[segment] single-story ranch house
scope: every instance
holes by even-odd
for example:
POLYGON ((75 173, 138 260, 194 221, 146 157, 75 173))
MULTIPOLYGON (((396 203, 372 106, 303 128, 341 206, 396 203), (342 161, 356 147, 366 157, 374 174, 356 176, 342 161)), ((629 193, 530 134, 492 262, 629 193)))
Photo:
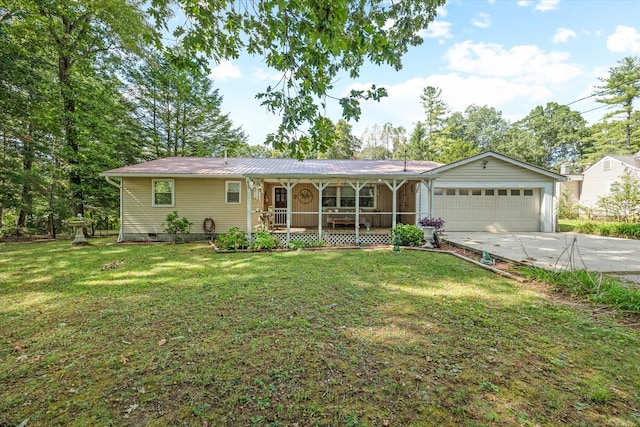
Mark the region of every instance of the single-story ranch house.
POLYGON ((120 190, 121 241, 167 240, 169 236, 164 231, 167 214, 177 211, 193 223, 188 240, 205 239, 235 227, 250 233, 264 229, 276 234, 285 242, 297 239, 307 242, 322 240, 330 244, 347 243, 375 244, 389 242, 389 230, 399 223, 416 224, 422 217, 443 217, 447 231, 486 231, 501 232, 532 231, 555 232, 555 183, 564 179, 561 175, 493 152, 486 152, 448 165, 425 161, 379 160, 314 160, 239 158, 198 158, 180 157, 166 158, 106 171, 100 174, 120 190))

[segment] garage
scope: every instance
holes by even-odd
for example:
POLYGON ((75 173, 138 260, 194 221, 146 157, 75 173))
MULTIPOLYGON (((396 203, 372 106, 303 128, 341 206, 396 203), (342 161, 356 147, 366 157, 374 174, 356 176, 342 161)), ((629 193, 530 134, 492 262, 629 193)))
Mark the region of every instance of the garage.
POLYGON ((536 188, 436 188, 434 190, 434 216, 445 218, 446 222, 445 228, 449 231, 479 231, 502 232, 529 231, 540 231, 540 189, 536 188))
POLYGON ((523 232, 555 232, 555 183, 566 179, 562 175, 494 152, 486 152, 462 160, 438 167, 431 171, 436 177, 432 187, 418 198, 421 205, 431 216, 440 217, 445 220, 445 231, 523 232))

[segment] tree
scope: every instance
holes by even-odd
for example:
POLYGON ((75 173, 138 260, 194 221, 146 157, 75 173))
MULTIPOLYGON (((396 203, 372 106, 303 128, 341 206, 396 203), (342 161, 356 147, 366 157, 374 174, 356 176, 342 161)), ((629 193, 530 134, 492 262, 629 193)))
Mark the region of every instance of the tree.
MULTIPOLYGON (((544 107, 539 106, 534 109, 516 125, 522 130, 530 132, 532 137, 531 144, 527 144, 529 153, 521 152, 519 147, 510 147, 512 152, 519 158, 530 155, 534 150, 536 155, 526 160, 541 167, 548 168, 559 167, 560 163, 567 162, 572 163, 581 158, 587 146, 586 139, 588 134, 586 122, 578 112, 572 111, 569 107, 551 102, 544 107)), ((517 142, 511 139, 511 143, 517 142)))
POLYGON ((382 126, 376 124, 366 129, 362 137, 363 147, 357 157, 362 159, 377 160, 389 159, 393 157, 394 152, 404 152, 406 138, 405 134, 406 132, 403 127, 395 127, 390 123, 386 123, 382 126))
POLYGON ((322 152, 318 154, 318 159, 353 159, 360 148, 361 144, 360 140, 352 134, 352 127, 348 122, 343 119, 339 119, 335 125, 335 136, 333 144, 323 153, 322 152))
POLYGON ((502 118, 501 112, 492 107, 472 105, 466 108, 463 116, 466 124, 463 128, 462 140, 471 144, 476 147, 481 151, 495 151, 500 145, 509 126, 508 122, 502 118))
POLYGON ((145 148, 149 159, 168 156, 209 156, 222 153, 226 149, 230 152, 246 142, 247 137, 240 128, 234 127, 228 114, 222 114, 221 107, 223 99, 218 90, 213 88, 213 81, 193 68, 178 69, 168 61, 156 54, 151 54, 147 60, 131 73, 132 84, 130 90, 136 100, 137 117, 142 124, 151 143, 145 148))
MULTIPOLYGON (((410 0, 389 3, 377 0, 356 1, 340 0, 325 2, 315 0, 243 2, 221 1, 179 0, 186 23, 177 27, 172 33, 179 39, 185 55, 192 58, 200 52, 216 61, 237 58, 242 52, 263 56, 267 65, 282 73, 282 80, 256 96, 269 111, 281 115, 281 123, 277 132, 268 136, 267 141, 280 151, 289 151, 299 158, 327 149, 332 142, 330 129, 333 125, 323 117, 324 106, 331 98, 334 83, 342 72, 356 78, 365 59, 377 65, 387 64, 398 70, 402 67, 401 59, 408 49, 423 42, 420 31, 426 29, 436 16, 436 10, 446 0, 410 0)), ((360 100, 379 100, 386 95, 385 89, 373 86, 367 90, 352 90, 348 95, 338 99, 345 120, 360 118, 360 100)), ((153 0, 150 12, 162 26, 171 18, 171 0, 153 0)))
POLYGON ((434 160, 434 154, 427 140, 427 131, 424 123, 419 121, 415 125, 414 129, 409 136, 407 143, 407 155, 409 159, 416 160, 434 160))
POLYGON ((59 0, 55 2, 39 2, 24 0, 22 5, 31 24, 41 29, 43 48, 52 50, 57 66, 57 87, 60 98, 60 114, 62 118, 62 129, 65 142, 64 159, 68 166, 68 173, 73 215, 84 214, 83 178, 81 172, 81 141, 77 110, 79 86, 87 72, 94 69, 97 59, 113 55, 114 51, 121 49, 138 50, 153 34, 145 23, 145 17, 135 4, 122 0, 104 0, 100 2, 71 0, 59 0))
POLYGON ((427 142, 429 146, 434 146, 440 132, 444 129, 446 117, 450 110, 447 104, 441 99, 442 93, 441 89, 436 87, 428 86, 423 89, 423 93, 420 97, 426 115, 425 124, 427 135, 427 142))
POLYGON ((626 57, 619 61, 617 67, 610 68, 608 77, 598 79, 605 84, 597 87, 598 89, 596 101, 610 106, 613 110, 604 118, 610 118, 622 114, 624 118, 621 121, 625 127, 624 148, 630 153, 632 142, 632 134, 633 130, 637 125, 637 121, 632 120, 632 115, 634 111, 634 101, 640 98, 640 58, 636 57, 626 57))

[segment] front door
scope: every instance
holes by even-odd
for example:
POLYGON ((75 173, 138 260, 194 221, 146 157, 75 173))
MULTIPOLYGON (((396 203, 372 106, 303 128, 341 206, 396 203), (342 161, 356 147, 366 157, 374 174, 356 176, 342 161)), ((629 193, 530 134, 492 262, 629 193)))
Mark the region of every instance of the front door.
POLYGON ((274 216, 274 225, 282 225, 286 224, 287 197, 287 190, 283 187, 274 187, 274 209, 275 207, 274 216))

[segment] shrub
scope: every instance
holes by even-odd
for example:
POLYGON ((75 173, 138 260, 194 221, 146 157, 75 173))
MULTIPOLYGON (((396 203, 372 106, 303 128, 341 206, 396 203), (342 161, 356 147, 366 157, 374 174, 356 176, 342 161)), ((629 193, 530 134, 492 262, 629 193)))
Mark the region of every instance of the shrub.
POLYGON ((436 232, 441 233, 445 230, 444 229, 445 220, 441 218, 427 217, 426 217, 419 220, 419 224, 424 227, 435 227, 436 232))
POLYGON ((164 223, 164 230, 167 234, 171 235, 174 243, 183 239, 177 235, 182 234, 189 234, 190 230, 190 227, 193 223, 189 221, 186 217, 179 218, 178 212, 174 211, 173 213, 167 215, 166 220, 166 226, 164 223))
POLYGON ((393 243, 399 238, 399 244, 405 246, 418 246, 422 244, 424 240, 424 232, 418 226, 413 225, 398 224, 395 228, 391 230, 391 238, 393 243))
POLYGON ((267 231, 260 231, 254 234, 254 239, 251 244, 250 248, 257 251, 264 250, 270 250, 275 248, 279 245, 279 241, 272 235, 267 231))
POLYGON ((301 240, 297 239, 296 239, 289 241, 289 249, 295 250, 299 250, 305 248, 306 246, 305 242, 301 240))
POLYGON ((558 201, 558 219, 577 219, 579 216, 579 208, 571 190, 567 188, 564 188, 559 196, 558 201))
POLYGON ((246 232, 242 231, 237 227, 232 227, 227 233, 223 233, 219 234, 218 238, 219 248, 223 250, 234 250, 243 249, 248 246, 248 242, 246 232))

